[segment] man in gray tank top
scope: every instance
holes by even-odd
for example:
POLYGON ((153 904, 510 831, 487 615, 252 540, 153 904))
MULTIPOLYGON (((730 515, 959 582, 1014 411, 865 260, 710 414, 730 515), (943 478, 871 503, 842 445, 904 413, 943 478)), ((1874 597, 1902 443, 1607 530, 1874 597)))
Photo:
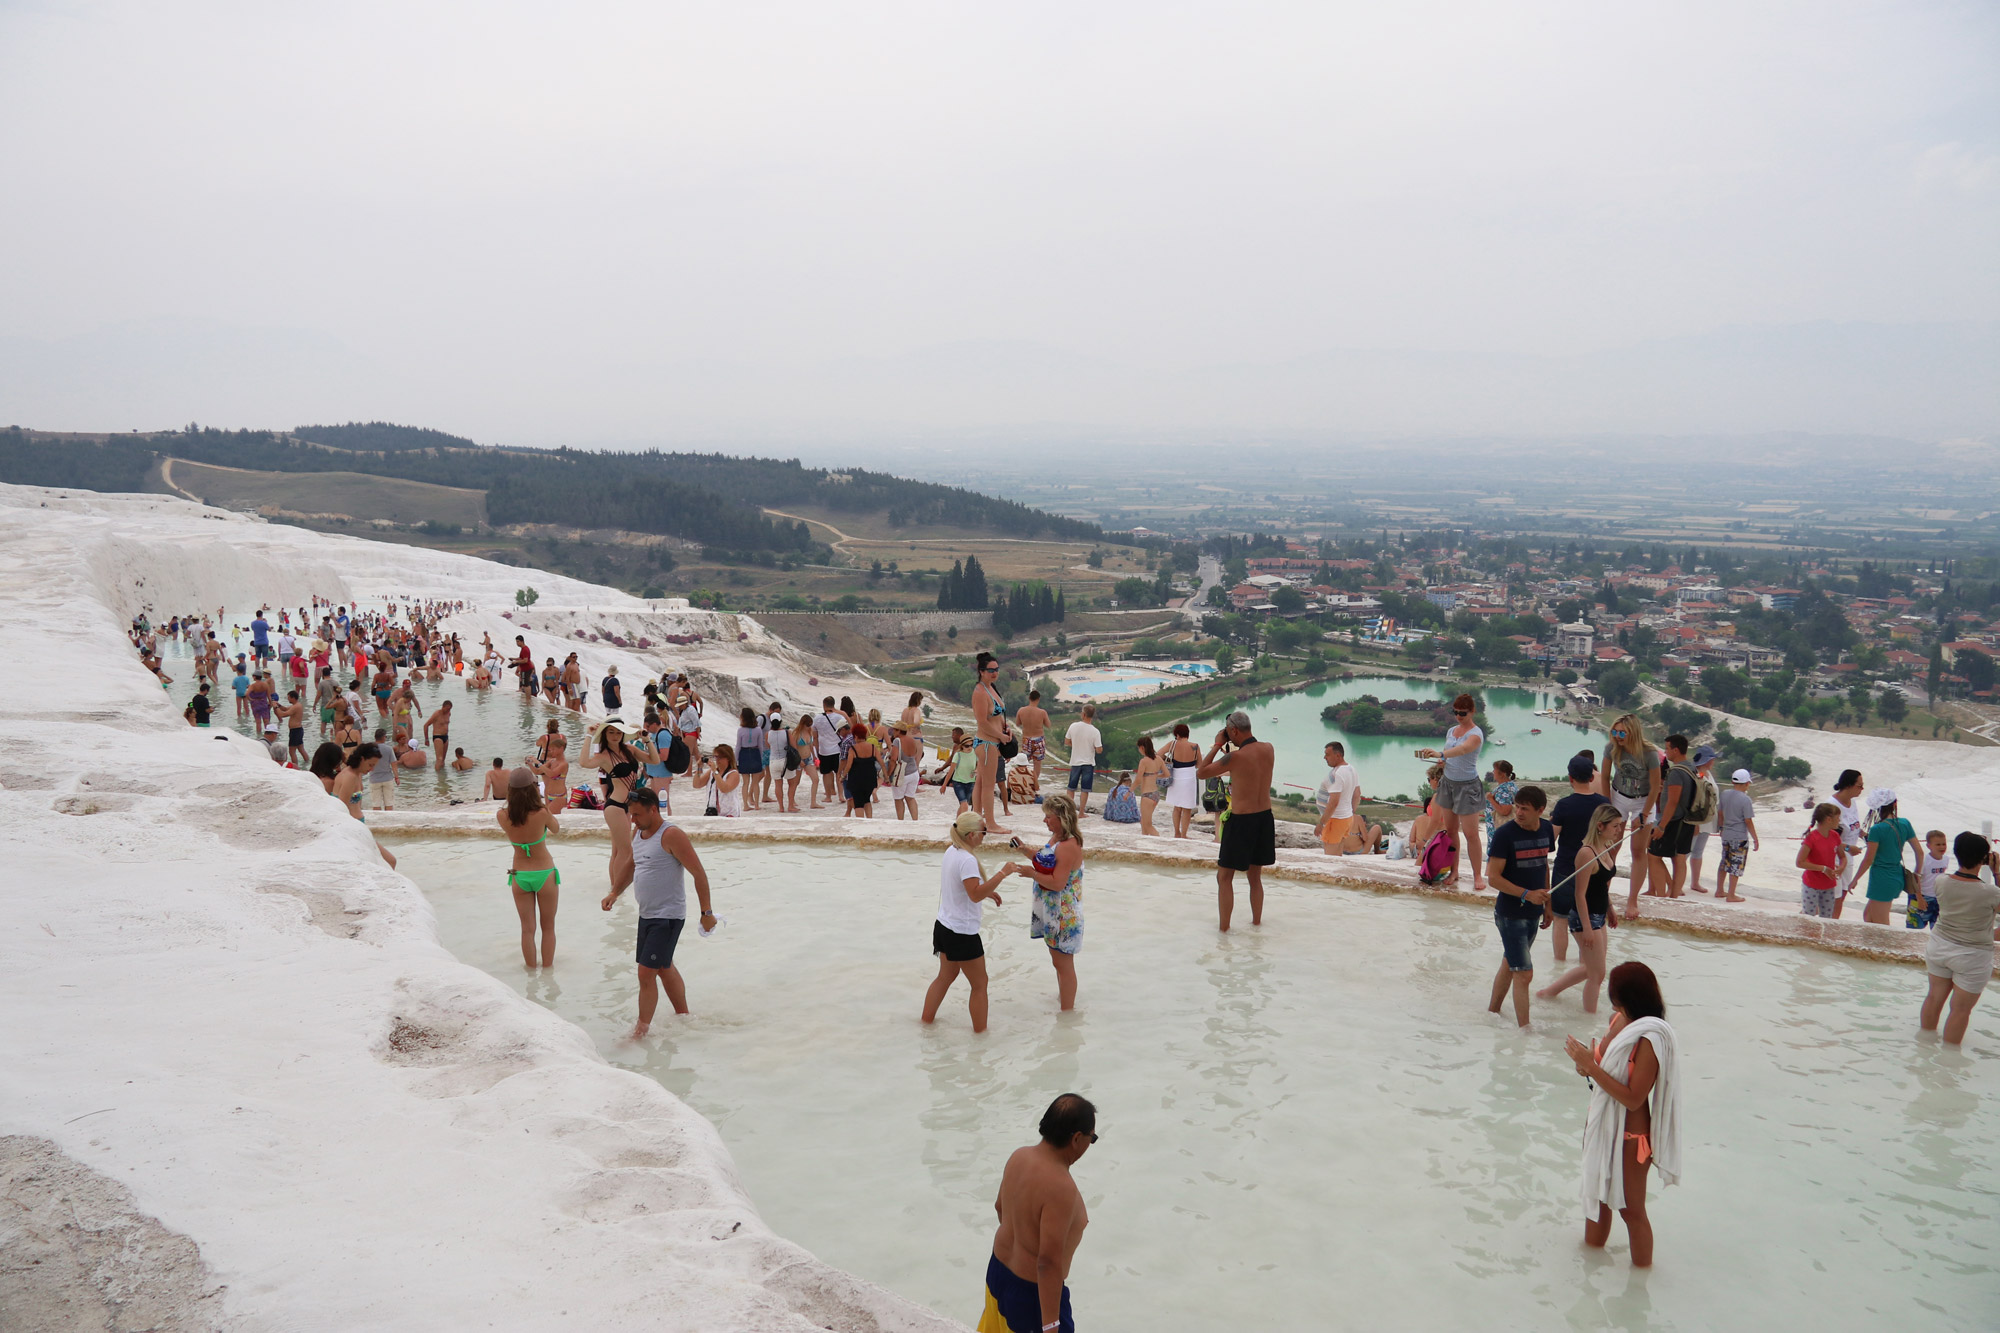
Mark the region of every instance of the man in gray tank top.
POLYGON ((639 998, 638 1020, 631 1035, 636 1039, 646 1035, 657 1006, 659 989, 663 987, 676 1014, 689 1013, 683 978, 674 963, 674 952, 686 919, 685 876, 691 873, 701 908, 700 925, 705 931, 716 927, 707 875, 685 832, 661 817, 657 795, 648 787, 631 790, 629 811, 633 829, 631 858, 620 870, 601 906, 608 913, 627 887, 632 887, 639 911, 637 953, 639 998))

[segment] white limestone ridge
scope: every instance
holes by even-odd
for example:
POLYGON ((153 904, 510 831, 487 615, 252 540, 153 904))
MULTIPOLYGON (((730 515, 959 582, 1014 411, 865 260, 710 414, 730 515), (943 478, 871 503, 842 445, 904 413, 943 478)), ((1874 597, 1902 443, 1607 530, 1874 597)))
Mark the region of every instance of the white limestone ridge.
MULTIPOLYGON (((475 1327, 727 1330, 929 1330, 959 1326, 818 1261, 764 1226, 713 1127, 652 1080, 605 1064, 581 1032, 444 951, 421 892, 378 860, 367 828, 349 819, 307 774, 278 769, 249 741, 184 725, 185 679, 165 692, 134 658, 123 633, 131 615, 361 597, 463 598, 480 608, 450 622, 468 640, 523 632, 538 657, 578 650, 597 675, 609 660, 636 686, 663 661, 686 662, 735 689, 816 705, 819 664, 775 641, 749 618, 657 611, 622 593, 476 559, 275 525, 169 498, 0 486, 0 650, 18 671, 0 702, 0 891, 10 925, 0 1041, 0 1162, 52 1163, 124 1214, 105 1233, 192 1241, 150 1250, 158 1318, 177 1327, 454 1329, 475 1327), (688 650, 604 649, 606 627, 632 640, 654 633, 716 633, 688 650), (522 614, 512 592, 532 582, 542 599, 522 614)), ((109 1300, 102 1275, 65 1270, 36 1288, 72 1312, 109 1300)), ((837 691, 894 701, 901 693, 850 669, 837 691)), ((844 1188, 831 1162, 825 1188, 844 1188)))

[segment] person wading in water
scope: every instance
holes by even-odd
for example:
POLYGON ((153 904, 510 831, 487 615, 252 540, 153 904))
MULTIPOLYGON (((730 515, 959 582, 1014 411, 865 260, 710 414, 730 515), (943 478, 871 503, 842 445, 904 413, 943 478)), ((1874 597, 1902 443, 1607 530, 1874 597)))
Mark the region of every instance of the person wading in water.
POLYGON ((1066 1279, 1088 1220, 1088 1211, 1070 1170, 1097 1140, 1094 1105, 1077 1093, 1064 1093, 1050 1104, 1039 1124, 1040 1141, 1010 1154, 994 1207, 999 1220, 986 1277, 986 1300, 976 1333, 1075 1333, 1066 1279))
POLYGON ((1271 806, 1270 787, 1275 758, 1273 745, 1255 739, 1248 714, 1238 711, 1231 714, 1225 729, 1218 734, 1195 774, 1201 780, 1227 775, 1231 781, 1228 808, 1219 814, 1217 869, 1219 928, 1225 934, 1230 928, 1234 902, 1233 878, 1239 869, 1247 874, 1253 925, 1260 925, 1264 899, 1261 868, 1275 863, 1275 821, 1271 806), (1219 760, 1216 755, 1227 746, 1231 748, 1219 760))

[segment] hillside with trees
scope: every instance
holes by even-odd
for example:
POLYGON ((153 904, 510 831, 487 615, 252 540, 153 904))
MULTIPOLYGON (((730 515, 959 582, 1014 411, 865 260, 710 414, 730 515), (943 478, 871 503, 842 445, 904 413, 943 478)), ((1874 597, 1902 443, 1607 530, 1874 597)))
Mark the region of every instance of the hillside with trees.
MULTIPOLYGON (((765 516, 762 509, 809 504, 844 513, 884 513, 893 526, 947 526, 960 530, 1092 540, 1103 536, 1097 526, 962 489, 859 470, 808 469, 797 460, 740 458, 719 454, 496 448, 434 430, 373 422, 304 426, 285 432, 186 427, 178 431, 106 436, 58 436, 12 428, 0 432, 0 481, 112 491, 144 491, 149 470, 162 457, 267 473, 358 473, 483 491, 491 524, 544 524, 674 536, 727 552, 808 553, 814 544, 806 524, 765 516)), ((965 604, 983 608, 986 604, 982 575, 976 599, 965 604)))

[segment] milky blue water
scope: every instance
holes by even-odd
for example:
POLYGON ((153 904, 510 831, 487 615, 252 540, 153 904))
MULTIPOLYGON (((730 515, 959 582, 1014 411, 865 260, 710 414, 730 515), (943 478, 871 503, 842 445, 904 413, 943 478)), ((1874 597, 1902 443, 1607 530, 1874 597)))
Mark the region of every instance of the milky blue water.
MULTIPOLYGON (((1325 774, 1322 751, 1327 740, 1340 740, 1358 771, 1366 795, 1416 794, 1430 762, 1412 757, 1417 748, 1442 748, 1444 728, 1434 736, 1412 737, 1350 734, 1319 716, 1325 707, 1371 694, 1379 698, 1449 699, 1457 692, 1451 684, 1423 679, 1365 677, 1316 684, 1283 694, 1256 696, 1247 702, 1229 705, 1190 721, 1191 733, 1205 745, 1233 709, 1248 711, 1259 738, 1273 742, 1277 752, 1275 780, 1281 790, 1316 787, 1325 774)), ((1561 718, 1536 717, 1536 711, 1560 706, 1561 690, 1502 687, 1481 690, 1482 705, 1492 723, 1491 738, 1481 758, 1482 774, 1497 758, 1511 762, 1522 780, 1562 779, 1569 757, 1581 749, 1602 750, 1603 736, 1579 725, 1573 708, 1561 718)))
POLYGON ((1531 1033, 1484 1012, 1499 952, 1489 912, 1470 905, 1273 882, 1264 926, 1218 937, 1206 874, 1087 862, 1078 1011, 1059 1016, 1045 948, 1026 937, 1027 898, 1006 884, 984 931, 994 989, 989 1033, 971 1034, 960 984, 932 1029, 918 1024, 939 878, 935 853, 709 844, 702 851, 726 925, 714 940, 685 939, 679 957, 695 1013, 631 1044, 633 909, 600 912, 606 845, 557 841, 565 883, 554 975, 524 975, 498 834, 489 842, 384 838, 435 905, 443 941, 458 955, 582 1026, 609 1060, 657 1079, 716 1123, 760 1212, 776 1230, 832 1262, 969 1323, 978 1317, 999 1171, 1055 1094, 1076 1089, 1099 1104, 1101 1139, 1074 1171, 1093 1216, 1070 1278, 1080 1328, 1138 1333, 1166 1329, 1993 1329, 2000 1306, 2000 1014, 1983 1005, 1962 1054, 1914 1036, 1922 971, 1811 951, 1621 930, 1612 961, 1641 957, 1660 975, 1683 1058, 1684 1182, 1649 1195, 1658 1248, 1651 1273, 1631 1270, 1621 1227, 1606 1254, 1582 1249, 1577 1156, 1587 1096, 1561 1041, 1603 1031, 1573 994, 1537 1007, 1531 1033))

